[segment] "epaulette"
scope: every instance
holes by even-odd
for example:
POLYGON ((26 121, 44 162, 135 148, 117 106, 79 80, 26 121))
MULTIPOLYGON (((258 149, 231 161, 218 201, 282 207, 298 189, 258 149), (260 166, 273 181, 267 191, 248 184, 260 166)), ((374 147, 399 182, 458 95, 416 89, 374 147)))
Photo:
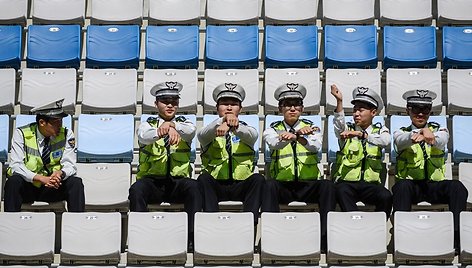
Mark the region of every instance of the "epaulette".
POLYGON ((176 117, 175 121, 178 122, 183 122, 187 121, 187 118, 184 116, 180 116, 176 117))
POLYGON ((382 123, 378 122, 374 124, 373 123, 373 127, 381 129, 383 127, 382 123))
POLYGON ((299 120, 307 124, 312 125, 314 124, 311 120, 304 118, 302 118, 299 120))
POLYGON ((346 122, 346 124, 349 130, 350 129, 355 129, 356 125, 355 127, 355 123, 351 122, 346 122))
POLYGON ((406 127, 401 127, 400 130, 404 132, 411 132, 412 131, 412 127, 410 126, 406 127))
POLYGON ((429 128, 433 128, 434 130, 438 130, 440 128, 440 124, 436 122, 428 122, 428 126, 429 128))
POLYGON ((240 124, 247 126, 247 123, 243 121, 239 121, 240 124))
POLYGON ((149 117, 146 121, 151 124, 154 123, 154 124, 158 122, 158 121, 157 117, 149 117))
POLYGON ((271 123, 270 126, 271 128, 275 128, 281 124, 283 124, 283 121, 275 121, 271 123))

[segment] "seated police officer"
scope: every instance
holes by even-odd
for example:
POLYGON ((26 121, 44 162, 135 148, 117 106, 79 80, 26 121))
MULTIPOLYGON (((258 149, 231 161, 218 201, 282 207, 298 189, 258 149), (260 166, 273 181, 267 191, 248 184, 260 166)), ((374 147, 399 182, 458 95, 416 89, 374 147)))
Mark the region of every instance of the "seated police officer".
POLYGON ((326 250, 326 227, 327 213, 335 209, 336 201, 333 181, 320 179, 320 171, 318 167, 318 153, 322 147, 322 134, 319 127, 315 126, 310 120, 300 119, 303 109, 303 100, 306 94, 306 88, 302 85, 295 83, 289 83, 281 86, 276 89, 274 96, 279 102, 279 111, 283 116, 283 121, 273 122, 270 127, 264 131, 263 138, 270 150, 271 160, 269 171, 269 177, 266 181, 266 185, 263 192, 262 212, 279 212, 279 204, 287 204, 293 201, 312 202, 318 203, 320 208, 322 239, 322 249, 326 250))
POLYGON ((331 85, 331 94, 338 100, 333 119, 335 134, 338 139, 340 150, 336 155, 336 162, 333 168, 332 177, 336 182, 336 197, 342 211, 354 211, 358 210, 356 203, 359 201, 369 204, 375 205, 375 211, 384 211, 388 220, 392 207, 392 195, 384 186, 381 179, 381 174, 385 174, 385 166, 382 162, 382 150, 390 144, 391 137, 388 129, 379 123, 373 124, 373 118, 383 109, 383 101, 377 93, 369 88, 361 87, 353 89, 353 115, 354 123, 346 122, 343 107, 343 97, 341 92, 336 85, 331 85))
POLYGON ((5 212, 17 212, 21 210, 22 203, 37 201, 52 202, 66 200, 68 211, 73 212, 83 212, 85 208, 84 187, 81 179, 75 176, 76 172, 75 134, 69 129, 62 126, 62 119, 68 115, 63 112, 62 105, 63 99, 35 108, 30 111, 36 115, 36 122, 16 129, 13 134, 11 145, 11 161, 7 173, 8 178, 5 185, 4 208, 5 212))
POLYGON ((449 209, 454 216, 455 249, 459 250, 459 218, 460 212, 466 210, 468 191, 459 180, 445 180, 445 155, 446 145, 449 138, 449 133, 446 127, 434 122, 428 122, 432 107, 432 103, 437 94, 428 90, 411 90, 403 94, 403 98, 407 101, 406 111, 411 120, 411 125, 402 128, 394 132, 394 145, 397 153, 396 176, 396 182, 393 188, 393 211, 411 211, 411 205, 423 201, 431 203, 445 203, 449 205, 449 209))
POLYGON ((240 85, 229 83, 218 85, 214 90, 213 94, 219 118, 204 127, 198 134, 202 150, 202 173, 198 178, 203 197, 203 210, 207 212, 214 212, 219 211, 218 202, 232 200, 243 201, 243 211, 253 213, 255 223, 257 223, 261 202, 262 188, 266 179, 258 173, 254 173, 255 153, 253 147, 258 138, 258 133, 256 129, 242 121, 238 117, 242 109, 242 102, 245 97, 245 91, 240 85))
MULTIPOLYGON (((196 180, 190 179, 192 170, 190 163, 190 157, 191 143, 196 131, 194 124, 182 116, 175 117, 179 103, 179 93, 183 86, 177 82, 165 82, 158 84, 151 89, 151 94, 156 97, 155 103, 158 113, 157 117, 149 117, 146 122, 141 123, 137 131, 138 140, 140 148, 137 180, 131 187, 129 191, 130 211, 143 212, 148 211, 148 204, 165 202, 184 203, 184 208, 188 215, 189 233, 193 233, 194 212, 201 211, 202 203, 201 195, 196 180)), ((190 242, 193 236, 189 235, 190 242)))

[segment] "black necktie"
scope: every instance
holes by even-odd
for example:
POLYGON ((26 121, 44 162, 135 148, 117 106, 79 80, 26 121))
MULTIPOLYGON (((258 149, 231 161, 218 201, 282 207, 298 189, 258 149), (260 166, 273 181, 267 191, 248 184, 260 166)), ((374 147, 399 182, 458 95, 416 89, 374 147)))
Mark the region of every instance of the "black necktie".
POLYGON ((231 180, 233 179, 233 170, 232 155, 232 151, 231 134, 228 132, 225 136, 226 143, 225 144, 225 148, 228 154, 228 179, 231 180))
MULTIPOLYGON (((294 171, 295 181, 298 181, 298 162, 296 148, 297 144, 297 140, 290 142, 292 148, 294 161, 294 171)), ((295 129, 291 127, 289 131, 290 133, 294 134, 296 133, 295 129)))
POLYGON ((170 178, 171 161, 170 152, 170 146, 169 135, 165 135, 163 138, 164 142, 165 150, 166 148, 167 158, 167 164, 166 177, 169 178, 170 178))
POLYGON ((425 141, 421 141, 419 144, 421 149, 422 149, 424 160, 424 175, 425 179, 429 180, 428 171, 428 158, 429 158, 426 150, 426 146, 425 141))
POLYGON ((366 147, 367 140, 365 139, 366 133, 366 131, 364 130, 360 131, 362 132, 361 145, 362 143, 363 153, 364 157, 363 157, 361 165, 361 176, 360 180, 363 181, 364 179, 364 174, 366 167, 366 161, 368 156, 367 151, 367 145, 366 147))
POLYGON ((51 148, 49 143, 50 139, 49 137, 45 137, 43 141, 43 150, 41 156, 42 161, 44 166, 45 166, 50 163, 50 158, 51 148))

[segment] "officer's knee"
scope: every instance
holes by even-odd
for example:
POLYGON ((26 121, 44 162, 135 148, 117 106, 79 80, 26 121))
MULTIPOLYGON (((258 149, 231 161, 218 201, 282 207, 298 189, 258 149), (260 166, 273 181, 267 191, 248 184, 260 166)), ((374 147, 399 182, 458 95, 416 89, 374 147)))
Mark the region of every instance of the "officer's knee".
POLYGON ((203 173, 199 175, 196 181, 200 184, 202 184, 206 185, 210 183, 213 178, 210 174, 206 173, 203 173))
POLYGON ((10 176, 6 181, 5 185, 5 189, 21 188, 24 182, 24 178, 18 175, 17 175, 15 176, 10 176))
POLYGON ((413 182, 405 179, 406 180, 400 180, 395 183, 392 188, 392 190, 394 193, 397 192, 408 192, 412 191, 413 187, 413 182))
POLYGON ((81 178, 73 176, 68 178, 67 177, 68 184, 69 184, 71 188, 82 189, 83 191, 84 187, 84 186, 81 178))
POLYGON ((129 198, 130 200, 137 197, 142 195, 144 194, 143 189, 140 184, 139 181, 136 181, 129 189, 129 198))
POLYGON ((265 181, 265 189, 268 190, 273 190, 277 189, 277 181, 273 179, 269 179, 265 181))

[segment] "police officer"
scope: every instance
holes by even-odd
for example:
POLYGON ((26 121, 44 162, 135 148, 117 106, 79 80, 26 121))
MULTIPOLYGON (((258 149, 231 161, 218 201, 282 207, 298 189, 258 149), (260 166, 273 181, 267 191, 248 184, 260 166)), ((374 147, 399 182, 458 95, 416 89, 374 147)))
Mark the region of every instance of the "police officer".
POLYGON ((202 173, 198 178, 203 196, 203 210, 207 212, 214 212, 219 211, 218 202, 232 200, 243 201, 243 211, 253 213, 255 224, 257 224, 261 202, 262 189, 266 179, 258 173, 254 173, 255 153, 253 147, 258 138, 258 133, 255 128, 239 120, 238 116, 242 109, 242 102, 245 97, 245 91, 241 85, 230 83, 226 83, 218 86, 214 89, 213 94, 219 118, 204 127, 197 135, 202 148, 202 173))
POLYGON ((319 203, 321 219, 322 243, 322 249, 326 250, 326 227, 327 213, 335 209, 335 193, 333 181, 320 179, 320 171, 318 167, 318 153, 322 147, 322 134, 319 127, 315 126, 311 121, 300 118, 304 108, 303 101, 306 94, 306 89, 303 85, 295 83, 286 83, 276 89, 274 96, 279 102, 279 111, 283 116, 283 121, 273 122, 270 127, 264 131, 263 138, 270 150, 271 156, 271 161, 268 173, 271 177, 267 179, 263 195, 262 212, 279 212, 279 204, 287 204, 293 201, 314 202, 319 203))
POLYGON ((340 150, 336 155, 336 162, 333 168, 332 177, 336 182, 336 197, 342 211, 354 211, 358 210, 356 203, 359 201, 369 204, 375 205, 375 210, 385 212, 387 220, 390 215, 392 207, 392 195, 384 186, 381 179, 381 174, 385 172, 382 160, 382 150, 390 144, 391 137, 388 129, 379 123, 373 124, 373 118, 383 109, 383 101, 379 95, 371 89, 364 87, 358 87, 353 90, 353 115, 354 123, 346 122, 343 107, 343 97, 341 92, 334 83, 331 87, 331 94, 336 98, 337 104, 333 119, 335 134, 338 139, 340 150))
POLYGON ((455 248, 459 249, 459 213, 466 209, 468 191, 459 180, 445 180, 445 150, 449 135, 447 128, 435 122, 428 122, 432 107, 432 103, 436 96, 434 92, 427 90, 412 90, 404 93, 403 97, 407 102, 406 112, 410 117, 412 124, 394 132, 394 145, 397 153, 396 176, 396 182, 393 188, 393 211, 410 211, 412 204, 424 201, 432 203, 447 203, 454 216, 455 248))
POLYGON ((83 212, 85 208, 84 187, 81 179, 75 176, 76 172, 75 161, 76 157, 74 132, 62 126, 62 119, 67 116, 62 109, 63 99, 35 108, 30 111, 36 115, 36 122, 16 129, 13 134, 11 145, 11 162, 6 174, 8 178, 5 185, 4 210, 8 212, 17 212, 21 210, 22 203, 37 201, 52 202, 66 200, 68 211, 73 212, 83 212))
POLYGON ((155 105, 159 114, 155 117, 151 117, 145 122, 141 123, 137 131, 138 140, 140 148, 139 155, 139 164, 136 182, 132 185, 129 191, 130 210, 140 212, 148 211, 147 205, 151 203, 171 202, 184 203, 184 208, 188 215, 189 231, 189 242, 193 238, 194 214, 202 209, 202 199, 196 180, 190 179, 192 170, 190 163, 190 146, 196 130, 194 124, 182 116, 176 117, 179 101, 179 93, 183 87, 181 83, 175 82, 165 82, 155 85, 149 92, 156 97, 155 105))

